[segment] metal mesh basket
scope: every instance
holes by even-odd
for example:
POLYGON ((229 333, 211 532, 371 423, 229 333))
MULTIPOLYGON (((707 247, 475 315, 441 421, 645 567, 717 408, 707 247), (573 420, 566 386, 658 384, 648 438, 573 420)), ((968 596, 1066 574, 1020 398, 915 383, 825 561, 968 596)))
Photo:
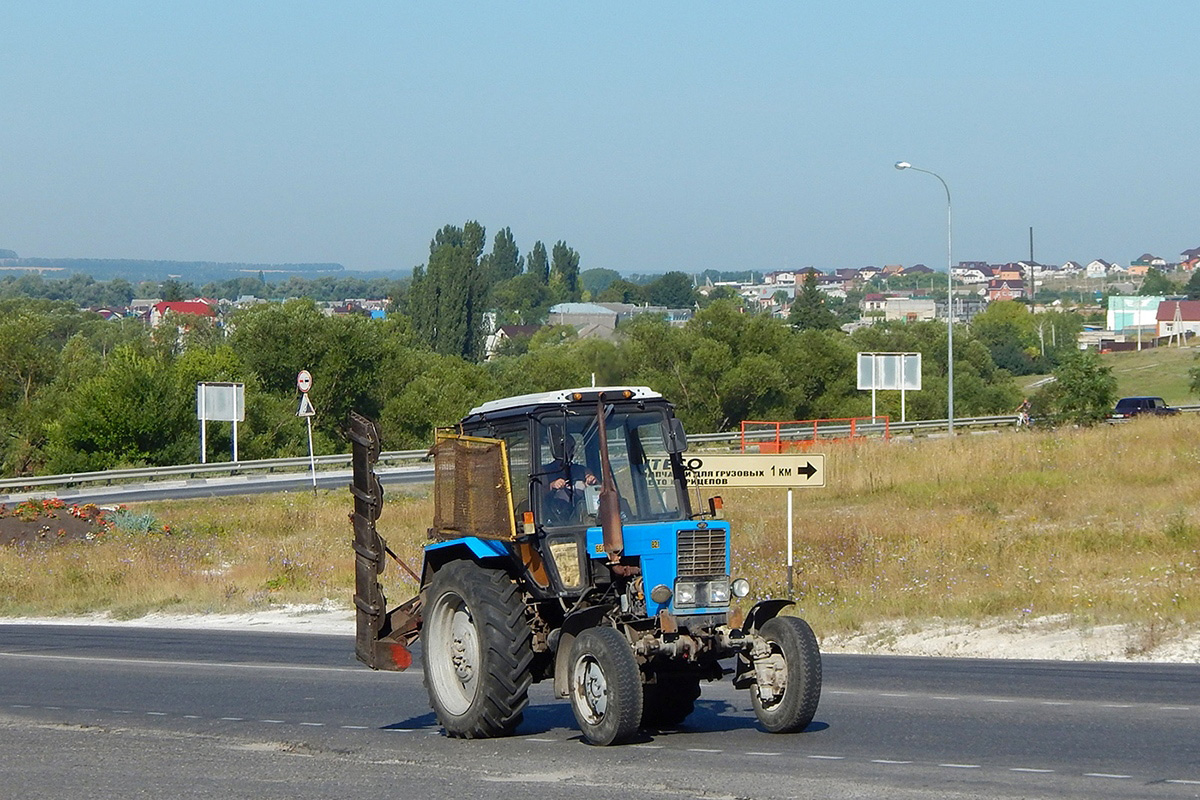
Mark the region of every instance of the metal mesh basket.
POLYGON ((506 447, 502 440, 458 435, 439 432, 433 449, 435 473, 434 478, 434 527, 431 534, 437 539, 446 539, 470 536, 487 539, 512 540, 516 538, 516 527, 513 513, 506 447))

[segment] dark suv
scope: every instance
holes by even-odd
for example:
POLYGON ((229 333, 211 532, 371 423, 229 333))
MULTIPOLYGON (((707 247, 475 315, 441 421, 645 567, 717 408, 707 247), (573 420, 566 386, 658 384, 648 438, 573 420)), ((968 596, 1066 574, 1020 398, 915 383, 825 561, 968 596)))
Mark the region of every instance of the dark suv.
POLYGON ((1135 417, 1142 414, 1157 415, 1171 415, 1179 413, 1178 408, 1168 406, 1162 397, 1144 396, 1120 398, 1113 411, 1109 416, 1109 420, 1120 420, 1135 417))

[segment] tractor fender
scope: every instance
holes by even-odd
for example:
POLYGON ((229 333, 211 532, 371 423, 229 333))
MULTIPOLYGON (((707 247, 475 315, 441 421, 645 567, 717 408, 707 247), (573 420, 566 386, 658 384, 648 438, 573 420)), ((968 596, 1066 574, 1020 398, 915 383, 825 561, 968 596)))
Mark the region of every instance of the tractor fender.
POLYGON ((795 604, 794 600, 771 599, 760 601, 748 612, 742 627, 743 632, 747 634, 755 634, 764 623, 778 615, 785 608, 795 604))
POLYGON ((555 649, 554 691, 557 698, 565 698, 569 695, 570 672, 570 655, 574 638, 584 630, 597 626, 610 610, 610 606, 591 606, 574 612, 568 615, 560 628, 555 631, 552 639, 555 649))
POLYGON ((507 568, 515 558, 504 542, 476 537, 462 537, 428 545, 424 552, 421 582, 423 586, 427 585, 432 574, 451 561, 468 560, 483 564, 495 564, 501 561, 507 568))
MULTIPOLYGON (((742 629, 748 639, 755 637, 762 625, 779 614, 784 608, 795 604, 792 600, 773 599, 761 601, 754 606, 747 615, 742 629)), ((749 688, 753 683, 754 668, 747 650, 738 651, 735 661, 735 674, 733 680, 733 687, 740 689, 749 688)))

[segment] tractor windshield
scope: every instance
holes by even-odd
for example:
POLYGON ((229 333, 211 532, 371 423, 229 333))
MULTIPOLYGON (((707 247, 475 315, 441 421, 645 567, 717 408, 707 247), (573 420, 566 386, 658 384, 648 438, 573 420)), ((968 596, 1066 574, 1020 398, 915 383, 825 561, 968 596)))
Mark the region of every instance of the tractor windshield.
MULTIPOLYGON (((642 409, 622 410, 607 405, 605 422, 610 463, 621 501, 622 519, 627 523, 683 519, 679 489, 674 481, 666 442, 667 420, 665 411, 642 409)), ((537 426, 541 469, 538 475, 541 519, 547 526, 596 525, 598 491, 602 478, 598 428, 595 407, 575 413, 554 412, 541 417, 537 426)))

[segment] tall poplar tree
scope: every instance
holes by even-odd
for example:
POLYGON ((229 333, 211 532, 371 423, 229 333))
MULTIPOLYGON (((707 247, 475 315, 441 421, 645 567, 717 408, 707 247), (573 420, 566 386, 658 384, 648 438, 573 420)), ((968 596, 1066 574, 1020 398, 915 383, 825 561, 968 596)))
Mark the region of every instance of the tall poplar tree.
POLYGON ((472 361, 480 360, 483 353, 483 316, 492 279, 486 265, 480 262, 485 242, 485 229, 476 221, 468 221, 462 228, 448 225, 439 230, 431 242, 428 266, 415 269, 408 303, 415 333, 437 353, 459 356, 472 361))
POLYGON ((542 285, 549 285, 549 277, 550 271, 549 262, 545 246, 540 240, 535 242, 529 254, 527 263, 528 269, 528 273, 536 276, 542 285))
POLYGON ((493 284, 516 277, 522 273, 525 260, 520 254, 510 228, 506 227, 496 233, 493 243, 492 251, 483 258, 491 274, 490 277, 493 284))
POLYGON ((561 301, 578 301, 581 295, 579 284, 579 268, 580 258, 578 253, 567 245, 564 241, 560 240, 554 246, 552 253, 552 262, 550 272, 550 286, 556 298, 561 301))

